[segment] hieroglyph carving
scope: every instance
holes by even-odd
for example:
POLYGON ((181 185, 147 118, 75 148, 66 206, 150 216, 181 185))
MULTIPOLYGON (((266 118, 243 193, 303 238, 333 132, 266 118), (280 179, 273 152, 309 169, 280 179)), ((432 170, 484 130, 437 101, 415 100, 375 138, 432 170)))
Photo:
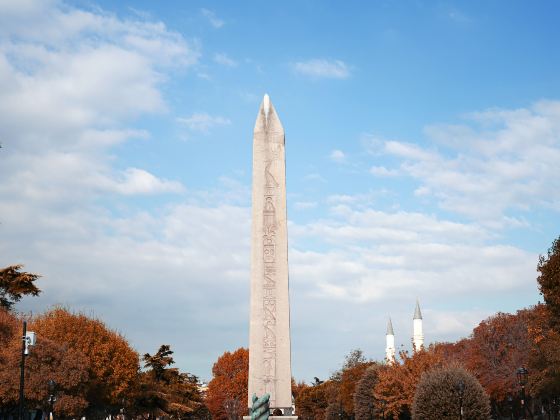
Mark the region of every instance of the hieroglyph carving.
MULTIPOLYGON (((275 386, 276 372, 276 252, 276 231, 277 225, 276 210, 274 204, 276 198, 279 185, 271 171, 274 160, 266 161, 265 170, 265 183, 263 217, 263 267, 264 271, 263 294, 263 325, 264 329, 263 344, 263 365, 265 393, 271 394, 271 404, 274 405, 276 392, 275 386)), ((270 145, 274 148, 274 143, 270 145)))

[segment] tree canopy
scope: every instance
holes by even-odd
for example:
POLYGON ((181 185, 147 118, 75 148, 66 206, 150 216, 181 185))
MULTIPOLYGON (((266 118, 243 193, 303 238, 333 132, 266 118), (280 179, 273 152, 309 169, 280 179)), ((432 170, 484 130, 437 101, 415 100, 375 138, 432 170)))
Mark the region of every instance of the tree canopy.
POLYGON ((249 359, 249 351, 245 348, 240 348, 233 352, 226 352, 216 360, 212 369, 213 377, 208 386, 208 390, 206 398, 206 404, 214 420, 224 420, 247 414, 248 410, 247 406, 249 359))
POLYGON ((36 274, 20 271, 24 267, 21 265, 11 265, 0 270, 0 308, 10 310, 16 302, 20 301, 24 295, 30 295, 35 296, 39 295, 41 291, 34 283, 40 276, 36 274))
POLYGON ((429 370, 423 374, 416 389, 412 410, 412 419, 417 420, 431 419, 446 420, 456 420, 462 411, 463 418, 471 420, 490 420, 490 406, 489 399, 483 388, 474 376, 461 367, 457 366, 451 366, 429 370))
POLYGON ((560 236, 553 241, 553 242, 546 255, 540 255, 537 269, 540 274, 537 279, 540 291, 544 298, 544 300, 549 309, 551 314, 554 318, 556 327, 560 328, 560 236))
MULTIPOLYGON (((48 391, 47 384, 48 380, 54 380, 57 384, 57 389, 60 396, 56 402, 55 409, 60 415, 78 417, 88 406, 86 385, 89 380, 89 376, 86 359, 81 353, 64 344, 59 344, 43 337, 34 346, 27 357, 26 366, 26 378, 25 397, 28 408, 48 409, 48 391)), ((4 310, 0 309, 0 373, 0 406, 4 414, 15 414, 19 399, 19 379, 21 339, 21 325, 18 319, 13 315, 4 310)))
POLYGON ((148 414, 153 417, 167 416, 180 419, 197 418, 206 418, 206 409, 203 403, 203 397, 198 386, 198 377, 185 373, 181 373, 177 368, 170 368, 174 361, 172 356, 173 352, 169 345, 161 345, 158 351, 153 355, 146 353, 143 357, 145 371, 140 373, 134 400, 131 409, 137 414, 148 414))
POLYGON ((67 346, 81 353, 85 358, 89 376, 87 384, 88 413, 92 414, 100 410, 104 410, 108 407, 121 408, 122 402, 132 388, 136 380, 139 368, 139 360, 138 353, 132 349, 124 337, 108 328, 102 321, 90 318, 83 314, 76 314, 62 308, 56 308, 33 319, 30 326, 37 333, 39 337, 48 339, 59 345, 67 346))

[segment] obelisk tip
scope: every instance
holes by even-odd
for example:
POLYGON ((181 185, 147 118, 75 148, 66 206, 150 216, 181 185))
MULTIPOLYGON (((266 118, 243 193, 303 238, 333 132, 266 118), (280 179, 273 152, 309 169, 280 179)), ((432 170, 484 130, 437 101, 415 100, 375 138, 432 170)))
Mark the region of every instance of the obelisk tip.
POLYGON ((265 117, 268 121, 268 117, 270 109, 270 100, 269 95, 265 93, 263 100, 263 108, 265 115, 265 117))

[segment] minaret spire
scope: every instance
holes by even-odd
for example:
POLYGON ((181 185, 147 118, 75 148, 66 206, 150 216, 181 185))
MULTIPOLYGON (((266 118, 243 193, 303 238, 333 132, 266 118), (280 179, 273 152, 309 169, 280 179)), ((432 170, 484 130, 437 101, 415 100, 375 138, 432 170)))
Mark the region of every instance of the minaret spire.
POLYGON ((422 319, 422 316, 420 308, 418 299, 416 299, 416 304, 414 316, 413 320, 414 319, 422 319))
POLYGON ((423 324, 423 320, 418 299, 417 298, 415 310, 413 318, 413 343, 414 351, 420 351, 424 346, 423 324))
POLYGON ((387 363, 391 365, 395 363, 395 338, 391 319, 390 316, 387 324, 386 343, 386 357, 387 363))

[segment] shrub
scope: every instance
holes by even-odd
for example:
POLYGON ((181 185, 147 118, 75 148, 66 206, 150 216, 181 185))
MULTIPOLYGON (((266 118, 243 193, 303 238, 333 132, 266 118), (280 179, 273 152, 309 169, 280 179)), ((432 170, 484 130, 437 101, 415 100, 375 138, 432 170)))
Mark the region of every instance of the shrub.
POLYGON ((460 383, 464 383, 464 388, 462 400, 463 418, 471 420, 485 420, 490 419, 490 407, 489 398, 480 384, 474 376, 461 367, 453 366, 454 367, 437 368, 423 374, 417 386, 412 409, 412 416, 414 420, 433 420, 458 419, 460 410, 460 383))

